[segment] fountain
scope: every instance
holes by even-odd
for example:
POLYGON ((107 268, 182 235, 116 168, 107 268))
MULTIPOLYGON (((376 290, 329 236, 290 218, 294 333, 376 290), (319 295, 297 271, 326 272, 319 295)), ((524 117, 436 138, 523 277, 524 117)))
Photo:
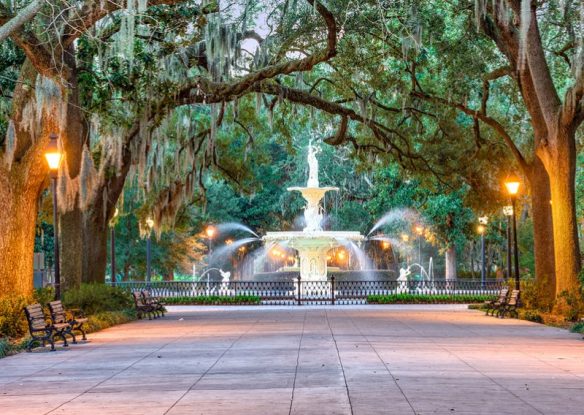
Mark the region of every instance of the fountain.
MULTIPOLYGON (((272 246, 279 243, 285 243, 287 247, 295 249, 300 259, 299 269, 302 280, 319 281, 327 281, 327 254, 329 250, 343 246, 359 246, 365 237, 358 232, 350 231, 324 231, 321 226, 323 218, 322 209, 320 203, 326 192, 340 190, 336 187, 320 187, 318 175, 318 160, 316 156, 321 150, 310 142, 308 148, 308 155, 309 175, 306 187, 289 187, 287 191, 299 191, 307 203, 304 210, 305 228, 301 231, 275 232, 267 232, 262 239, 267 246, 272 246)), ((292 270, 293 266, 287 269, 292 270)))

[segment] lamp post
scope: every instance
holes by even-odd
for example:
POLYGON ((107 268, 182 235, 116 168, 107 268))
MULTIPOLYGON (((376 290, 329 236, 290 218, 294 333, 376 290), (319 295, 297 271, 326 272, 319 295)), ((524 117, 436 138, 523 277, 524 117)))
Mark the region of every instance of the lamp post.
POLYGON ((116 280, 116 269, 115 246, 115 221, 119 213, 118 207, 116 208, 113 215, 112 219, 110 221, 110 249, 111 271, 111 275, 112 285, 115 286, 116 280))
POLYGON ((505 182, 505 186, 510 196, 512 204, 512 220, 513 240, 514 262, 514 267, 515 289, 518 290, 520 289, 519 270, 519 262, 517 242, 516 215, 516 200, 520 185, 520 182, 518 178, 514 176, 510 176, 505 182))
POLYGON ((146 224, 148 227, 147 248, 146 255, 147 264, 146 281, 148 283, 152 282, 151 281, 151 235, 154 224, 154 221, 150 217, 146 219, 146 224))
POLYGON ((62 158, 62 154, 58 145, 58 137, 55 133, 51 133, 49 139, 49 143, 46 148, 45 155, 50 171, 50 176, 52 188, 53 208, 54 234, 54 277, 55 299, 60 301, 61 293, 60 264, 59 239, 57 206, 57 174, 62 158))
POLYGON ((205 232, 208 238, 208 248, 209 264, 207 265, 211 266, 212 248, 213 250, 212 243, 213 237, 215 236, 216 232, 216 230, 214 226, 210 225, 206 228, 205 232))
POLYGON ((511 225, 512 227, 511 221, 511 217, 514 211, 512 206, 506 206, 503 208, 503 212, 507 219, 506 235, 507 241, 506 261, 507 275, 507 279, 510 279, 512 277, 511 252, 511 225))
POLYGON ((478 233, 481 235, 481 287, 485 288, 486 280, 486 257, 485 240, 486 226, 488 222, 488 218, 486 216, 482 217, 479 217, 479 224, 477 228, 478 233))

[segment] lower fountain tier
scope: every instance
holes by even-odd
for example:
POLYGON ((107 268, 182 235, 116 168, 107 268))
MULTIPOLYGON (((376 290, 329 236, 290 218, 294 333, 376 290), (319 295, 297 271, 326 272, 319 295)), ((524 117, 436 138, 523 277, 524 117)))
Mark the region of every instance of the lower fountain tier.
POLYGON ((358 232, 344 231, 320 231, 308 232, 304 231, 296 232, 269 232, 262 238, 266 245, 285 242, 285 246, 297 250, 300 258, 300 275, 303 280, 318 281, 327 281, 327 255, 329 250, 338 247, 343 246, 349 242, 355 242, 359 243, 364 240, 364 236, 358 232))

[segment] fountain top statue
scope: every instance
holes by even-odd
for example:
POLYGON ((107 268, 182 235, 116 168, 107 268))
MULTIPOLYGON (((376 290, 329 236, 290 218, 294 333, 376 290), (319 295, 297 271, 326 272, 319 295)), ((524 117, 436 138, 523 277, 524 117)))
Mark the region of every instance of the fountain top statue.
POLYGON ((309 175, 307 185, 308 188, 319 188, 319 181, 318 174, 319 164, 318 160, 315 156, 321 151, 320 147, 314 146, 312 145, 312 141, 310 139, 308 149, 308 157, 307 157, 309 168, 309 175))
POLYGON ((309 176, 306 187, 292 187, 287 189, 290 191, 299 191, 307 203, 304 211, 305 225, 304 232, 318 232, 322 231, 321 223, 323 218, 320 206, 320 202, 327 191, 338 191, 338 187, 319 187, 319 163, 316 155, 321 152, 320 148, 312 144, 310 139, 308 149, 307 160, 309 168, 309 176))
POLYGON ((323 217, 320 202, 327 191, 338 191, 338 187, 319 187, 318 171, 319 165, 317 155, 322 150, 310 142, 308 148, 308 154, 307 158, 309 169, 309 177, 306 187, 292 187, 287 189, 291 191, 299 191, 306 201, 304 212, 306 225, 302 232, 269 232, 262 238, 269 246, 284 241, 288 247, 297 249, 300 259, 300 274, 303 279, 314 280, 327 280, 327 253, 330 249, 355 242, 360 243, 364 238, 359 232, 333 231, 323 231, 321 225, 323 217))

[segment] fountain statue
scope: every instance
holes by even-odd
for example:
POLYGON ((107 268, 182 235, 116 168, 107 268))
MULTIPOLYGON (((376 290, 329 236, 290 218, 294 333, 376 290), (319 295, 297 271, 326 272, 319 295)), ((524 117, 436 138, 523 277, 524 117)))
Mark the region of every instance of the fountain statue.
POLYGON ((297 250, 300 260, 300 265, 299 269, 301 278, 305 280, 320 281, 327 281, 327 254, 330 249, 351 244, 355 242, 360 243, 365 239, 359 232, 345 231, 323 231, 322 226, 323 215, 320 203, 327 191, 339 191, 338 187, 319 187, 319 165, 317 157, 321 150, 310 142, 308 148, 308 154, 307 158, 309 169, 309 175, 306 187, 291 187, 286 190, 300 192, 307 203, 304 210, 305 226, 302 232, 269 232, 262 238, 268 247, 282 241, 289 247, 297 250))
POLYGON ((316 156, 320 152, 320 148, 312 145, 312 140, 309 141, 308 154, 309 176, 307 184, 307 187, 312 188, 319 188, 318 169, 319 165, 316 156))

